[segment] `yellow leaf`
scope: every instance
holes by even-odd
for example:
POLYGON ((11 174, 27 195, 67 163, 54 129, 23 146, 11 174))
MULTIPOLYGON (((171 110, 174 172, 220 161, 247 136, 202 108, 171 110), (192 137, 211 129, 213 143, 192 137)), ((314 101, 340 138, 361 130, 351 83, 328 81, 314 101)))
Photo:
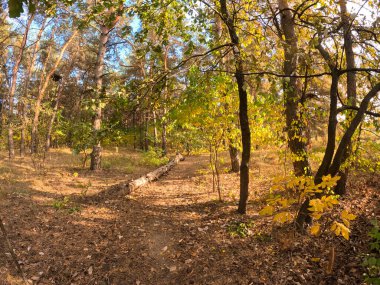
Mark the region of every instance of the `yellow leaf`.
POLYGON ((320 231, 320 225, 319 223, 315 223, 314 225, 310 227, 310 233, 313 235, 318 235, 320 231))
POLYGON ((288 212, 281 212, 277 214, 276 214, 273 219, 276 222, 284 223, 290 220, 291 220, 291 214, 288 212))
POLYGON ((349 233, 350 231, 345 225, 341 224, 341 233, 343 237, 347 240, 349 240, 349 233))
POLYGON ((277 202, 284 208, 286 208, 289 204, 289 200, 287 199, 282 199, 277 202))
POLYGON ((351 215, 348 211, 344 210, 343 210, 341 214, 341 218, 344 219, 348 220, 352 220, 356 219, 356 215, 352 214, 351 215))
POLYGON ((322 214, 317 212, 315 212, 311 214, 312 218, 316 220, 319 220, 321 218, 322 214))
POLYGON ((320 258, 314 258, 316 257, 310 259, 312 260, 310 261, 315 262, 319 262, 320 260, 320 258))
POLYGON ((274 208, 275 207, 268 205, 262 209, 259 213, 259 215, 265 216, 266 215, 272 215, 274 210, 274 208))

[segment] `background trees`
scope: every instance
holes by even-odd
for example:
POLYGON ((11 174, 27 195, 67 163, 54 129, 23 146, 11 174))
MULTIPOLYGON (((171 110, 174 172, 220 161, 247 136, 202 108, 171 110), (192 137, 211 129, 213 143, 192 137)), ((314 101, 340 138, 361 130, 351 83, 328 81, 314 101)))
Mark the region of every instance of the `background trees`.
MULTIPOLYGON (((1 9, 1 31, 2 65, 0 81, 1 99, 1 126, 3 147, 6 139, 10 158, 14 157, 14 147, 19 146, 21 156, 25 155, 26 144, 31 153, 44 153, 51 146, 66 145, 87 156, 88 149, 92 147, 90 169, 101 169, 101 145, 132 146, 146 151, 152 148, 163 157, 171 150, 191 151, 208 148, 213 154, 213 169, 217 172, 217 153, 229 150, 232 170, 236 172, 241 150, 239 213, 245 213, 249 190, 251 144, 260 149, 263 145, 282 146, 289 150, 294 174, 298 176, 314 176, 315 183, 319 183, 324 175, 340 176, 335 192, 343 195, 349 168, 353 166, 365 128, 377 134, 377 102, 379 74, 379 13, 376 1, 354 4, 345 2, 279 1, 275 3, 251 1, 149 1, 61 2, 54 4, 19 6, 26 1, 9 1, 10 16, 17 16, 22 7, 27 11, 18 19, 7 18, 7 10, 1 9), (320 144, 320 138, 326 145, 321 158, 315 159, 310 156, 314 142, 320 144)), ((300 224, 306 219, 308 204, 307 199, 299 214, 300 224)))

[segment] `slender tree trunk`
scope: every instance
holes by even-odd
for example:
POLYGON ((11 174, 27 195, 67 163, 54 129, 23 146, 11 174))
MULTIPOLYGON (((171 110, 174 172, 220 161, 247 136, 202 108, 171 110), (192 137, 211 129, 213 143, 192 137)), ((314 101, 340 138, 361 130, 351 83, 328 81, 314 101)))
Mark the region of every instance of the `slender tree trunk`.
MULTIPOLYGON (((164 95, 163 98, 164 99, 163 104, 163 113, 162 132, 162 139, 161 144, 162 150, 162 154, 164 157, 167 153, 167 120, 166 116, 167 112, 167 102, 169 89, 167 79, 165 79, 164 95)), ((168 70, 168 47, 166 47, 164 55, 164 71, 167 72, 168 70)))
POLYGON ((157 146, 157 137, 158 139, 157 125, 156 112, 157 111, 153 110, 153 119, 154 129, 153 136, 154 134, 153 142, 155 149, 157 146))
POLYGON ((8 97, 9 114, 8 117, 8 141, 9 159, 14 158, 15 154, 13 136, 14 113, 13 115, 14 107, 14 103, 13 103, 16 90, 17 81, 19 68, 23 55, 25 48, 28 35, 31 24, 34 18, 34 14, 29 16, 25 29, 20 47, 19 52, 15 60, 15 63, 12 70, 11 84, 8 97))
MULTIPOLYGON (((289 149, 295 157, 293 160, 294 171, 297 176, 306 175, 311 175, 311 169, 308 159, 306 143, 304 140, 303 130, 306 128, 302 118, 303 114, 302 109, 299 105, 301 101, 301 87, 298 79, 294 77, 288 77, 283 81, 283 85, 285 101, 285 110, 289 149)), ((287 0, 278 0, 278 2, 281 18, 281 27, 283 34, 285 37, 285 43, 283 44, 285 57, 284 66, 284 74, 290 76, 296 74, 298 65, 298 55, 297 36, 295 32, 295 28, 294 19, 291 11, 289 8, 287 0)))
POLYGON ((45 147, 45 151, 48 152, 50 148, 51 144, 51 135, 53 127, 56 117, 58 110, 59 105, 61 96, 63 92, 64 86, 64 78, 62 78, 59 82, 57 93, 53 108, 53 112, 50 119, 46 136, 45 147))
POLYGON ((149 147, 149 120, 148 113, 147 111, 145 115, 144 118, 145 116, 144 133, 144 150, 147 151, 148 151, 149 147))
POLYGON ((32 55, 32 57, 28 66, 26 75, 25 80, 25 85, 24 102, 22 102, 21 126, 20 149, 20 156, 23 157, 25 156, 26 135, 27 109, 26 103, 28 99, 30 79, 32 75, 34 65, 35 65, 37 54, 39 47, 40 42, 43 32, 45 29, 46 21, 47 19, 45 18, 42 23, 41 27, 37 35, 37 36, 34 48, 32 55))
POLYGON ((144 134, 143 115, 141 112, 139 115, 139 139, 140 149, 143 150, 144 150, 144 134))
POLYGON ((230 144, 229 145, 229 151, 231 163, 231 172, 233 172, 238 173, 240 169, 240 162, 239 153, 238 149, 230 144))
MULTIPOLYGON (((162 150, 162 154, 164 157, 167 153, 167 131, 166 122, 163 122, 162 125, 162 135, 161 139, 162 145, 161 143, 162 150)), ((164 113, 166 113, 165 111, 164 113)))
POLYGON ((249 194, 249 166, 251 147, 251 137, 248 114, 248 103, 245 78, 244 73, 244 64, 240 49, 241 49, 240 42, 236 29, 234 18, 229 15, 226 0, 219 0, 223 20, 228 29, 229 34, 231 41, 233 44, 233 51, 235 63, 235 76, 238 87, 239 101, 239 116, 241 132, 242 148, 242 159, 240 167, 240 197, 239 201, 238 212, 242 214, 246 214, 246 207, 249 194))
MULTIPOLYGON (((335 147, 336 136, 337 118, 337 107, 338 99, 337 95, 338 89, 339 75, 337 71, 333 69, 332 76, 332 80, 330 88, 330 108, 329 112, 328 133, 327 143, 323 159, 314 178, 314 183, 318 184, 322 181, 322 177, 328 173, 328 170, 334 155, 335 147)), ((311 224, 309 199, 307 199, 301 206, 297 215, 296 223, 298 230, 302 230, 306 224, 311 224)))
POLYGON ((26 132, 26 123, 27 117, 26 112, 27 112, 25 103, 22 103, 21 110, 21 117, 22 123, 21 121, 20 139, 20 157, 24 157, 25 156, 26 132))
POLYGON ((39 117, 41 109, 41 104, 45 94, 51 78, 58 67, 60 63, 67 48, 78 32, 78 30, 75 30, 67 41, 61 49, 60 53, 53 66, 46 76, 41 82, 38 95, 36 101, 34 108, 34 116, 32 124, 31 141, 31 152, 33 153, 37 152, 38 146, 37 132, 38 132, 39 117))
MULTIPOLYGON (((346 4, 346 0, 339 0, 339 2, 341 13, 341 17, 344 35, 344 48, 346 59, 346 69, 355 69, 355 55, 353 49, 353 42, 352 38, 350 18, 348 13, 346 4)), ((347 101, 348 105, 352 106, 356 106, 356 99, 357 95, 356 84, 356 71, 351 71, 347 73, 347 101)), ((348 178, 349 172, 349 166, 344 169, 340 170, 338 174, 340 178, 335 189, 335 193, 343 196, 346 192, 346 183, 348 178)), ((352 145, 350 144, 347 149, 342 159, 343 163, 348 160, 352 152, 352 145)), ((352 119, 353 115, 351 111, 348 116, 348 119, 352 119)))
MULTIPOLYGON (((231 172, 238 173, 240 170, 240 163, 239 152, 237 148, 233 146, 232 142, 231 144, 231 139, 229 139, 228 148, 229 146, 229 152, 231 164, 231 172)), ((223 39, 223 22, 221 18, 217 15, 216 14, 215 23, 215 34, 219 42, 223 39)), ((226 115, 229 111, 230 106, 229 105, 226 101, 223 105, 224 109, 226 113, 226 115)), ((226 63, 226 59, 224 56, 221 60, 224 69, 227 69, 226 63)), ((231 133, 230 127, 227 131, 227 133, 231 133)), ((227 94, 223 95, 227 97, 227 94)))
POLYGON ((136 134, 136 115, 134 111, 132 117, 132 121, 133 137, 133 145, 135 151, 136 149, 136 139, 137 141, 136 134))

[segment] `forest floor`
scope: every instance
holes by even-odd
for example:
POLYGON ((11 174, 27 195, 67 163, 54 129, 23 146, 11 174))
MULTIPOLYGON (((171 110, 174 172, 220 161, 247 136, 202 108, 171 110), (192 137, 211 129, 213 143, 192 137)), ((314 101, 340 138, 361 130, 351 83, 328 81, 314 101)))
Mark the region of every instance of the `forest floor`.
MULTIPOLYGON (((0 157, 0 213, 20 264, 27 277, 35 284, 81 285, 90 284, 106 285, 233 284, 362 284, 364 270, 361 265, 364 252, 368 252, 368 233, 371 219, 379 217, 379 178, 356 175, 350 181, 350 194, 342 201, 342 207, 349 205, 358 218, 354 221, 350 241, 327 235, 319 237, 295 234, 291 225, 275 226, 269 218, 260 217, 257 212, 264 206, 270 183, 270 178, 280 173, 284 167, 274 154, 256 150, 252 163, 251 195, 247 215, 243 216, 236 213, 239 179, 238 175, 225 172, 221 175, 224 201, 219 203, 217 193, 212 192, 211 176, 208 170, 208 155, 188 156, 161 179, 137 190, 130 195, 112 189, 111 185, 139 177, 155 167, 131 162, 139 160, 138 154, 106 154, 105 171, 92 172, 78 168, 79 161, 72 162, 73 155, 68 151, 54 150, 48 155, 44 166, 27 158, 9 162, 3 153, 0 157), (326 273, 330 249, 334 245, 336 254, 332 273, 326 273), (236 235, 246 225, 248 230, 247 237, 236 235), (113 166, 127 162, 132 163, 134 167, 125 168, 113 166)), ((0 285, 23 284, 9 254, 4 237, 0 233, 0 285)))

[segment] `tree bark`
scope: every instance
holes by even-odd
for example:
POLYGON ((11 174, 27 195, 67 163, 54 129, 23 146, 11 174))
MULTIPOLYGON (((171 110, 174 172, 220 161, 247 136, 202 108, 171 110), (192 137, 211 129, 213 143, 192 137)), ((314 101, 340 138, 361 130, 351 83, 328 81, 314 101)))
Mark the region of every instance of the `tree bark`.
MULTIPOLYGON (((295 77, 284 78, 283 85, 285 104, 286 128, 288 136, 288 145, 291 152, 294 157, 292 159, 294 171, 296 176, 311 175, 311 168, 308 160, 307 145, 305 141, 303 132, 306 126, 303 122, 303 118, 302 105, 300 108, 301 98, 301 89, 299 79, 295 77)), ((278 0, 278 4, 281 17, 281 27, 283 34, 285 37, 285 42, 283 45, 285 57, 283 68, 284 74, 289 76, 297 74, 298 60, 298 54, 297 37, 295 30, 294 18, 288 4, 287 0, 278 0)))
POLYGON ((251 147, 251 137, 248 114, 248 103, 245 78, 244 73, 244 63, 242 58, 240 41, 236 29, 234 18, 230 15, 227 7, 226 0, 219 0, 222 19, 228 30, 231 41, 233 45, 233 50, 235 65, 235 78, 238 86, 239 102, 239 116, 241 132, 242 148, 242 159, 240 167, 240 197, 239 201, 238 212, 242 214, 246 214, 246 207, 249 194, 249 167, 251 147))
POLYGON ((229 151, 231 163, 231 172, 238 173, 240 169, 240 162, 239 153, 238 149, 230 144, 229 145, 229 151))
POLYGON ((12 71, 11 84, 8 97, 8 105, 9 109, 8 122, 8 143, 9 159, 14 158, 15 154, 13 136, 14 113, 13 115, 14 107, 14 102, 13 104, 16 89, 19 67, 22 59, 26 44, 30 27, 32 22, 34 18, 34 14, 29 16, 25 29, 22 40, 17 57, 15 58, 15 62, 12 71))
POLYGON ((95 73, 96 91, 97 103, 95 113, 93 120, 93 129, 94 143, 91 155, 91 159, 90 170, 99 170, 101 167, 101 144, 99 136, 101 128, 102 116, 102 108, 100 100, 101 94, 103 91, 103 80, 104 60, 107 49, 107 43, 109 39, 109 35, 111 28, 103 24, 100 28, 100 34, 96 65, 95 66, 95 73))
MULTIPOLYGON (((353 41, 352 37, 351 28, 350 18, 347 9, 346 0, 340 0, 339 2, 341 13, 341 17, 344 35, 344 48, 346 59, 346 68, 349 70, 355 68, 355 55, 353 49, 353 41)), ((356 106, 357 89, 356 88, 356 71, 349 71, 347 74, 347 82, 346 86, 347 90, 347 102, 349 106, 356 106)), ((346 169, 341 169, 338 174, 340 178, 334 190, 336 194, 343 195, 346 193, 346 183, 348 178, 349 172, 349 167, 344 168, 346 169)), ((352 152, 352 144, 350 144, 344 154, 342 158, 342 163, 349 159, 352 152)), ((348 120, 352 118, 352 112, 349 112, 348 116, 348 120)))

